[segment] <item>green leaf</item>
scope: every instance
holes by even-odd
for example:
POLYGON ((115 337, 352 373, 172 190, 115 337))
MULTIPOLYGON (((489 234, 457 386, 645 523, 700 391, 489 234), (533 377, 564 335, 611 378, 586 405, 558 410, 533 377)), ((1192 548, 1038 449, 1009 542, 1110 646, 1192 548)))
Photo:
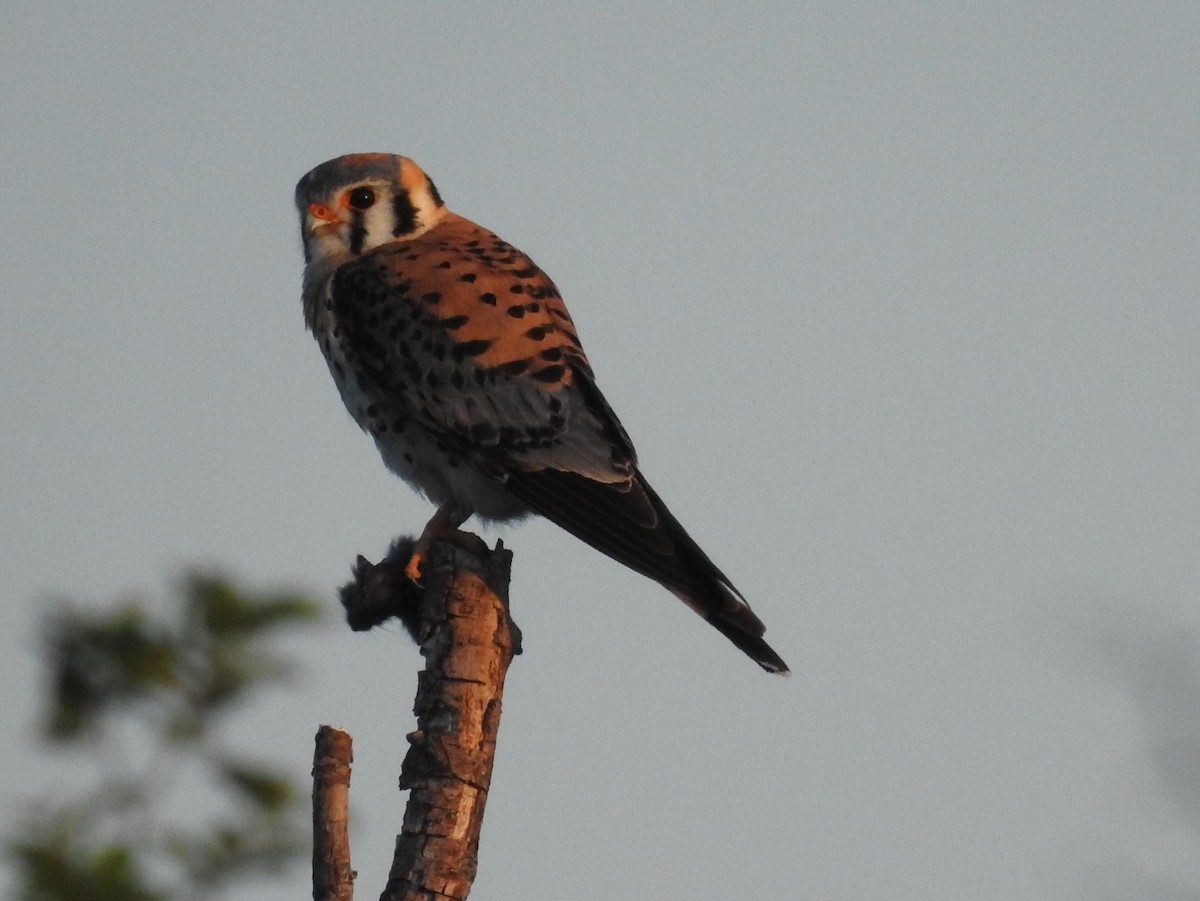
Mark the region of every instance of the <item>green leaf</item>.
POLYGON ((54 813, 32 816, 6 848, 19 888, 18 901, 164 901, 168 898, 210 898, 253 870, 276 870, 300 859, 306 848, 296 784, 280 771, 242 759, 219 745, 218 717, 265 686, 286 679, 294 670, 290 660, 269 650, 267 638, 281 627, 308 624, 317 618, 318 605, 293 593, 253 593, 218 575, 193 572, 183 579, 172 607, 126 599, 105 610, 61 604, 42 624, 42 645, 48 678, 44 717, 49 740, 72 743, 78 754, 93 756, 99 784, 59 802, 54 813), (171 785, 192 786, 197 772, 205 779, 206 809, 236 811, 234 819, 216 822, 185 816, 172 821, 171 785), (127 755, 116 742, 122 738, 133 742, 127 755))
POLYGON ((148 621, 143 610, 130 601, 111 613, 87 611, 64 606, 49 616, 43 626, 42 642, 50 676, 51 692, 46 728, 48 735, 59 740, 76 740, 95 723, 95 719, 111 708, 131 704, 177 684, 180 655, 174 640, 166 629, 148 621))
POLYGON ((218 762, 217 767, 222 778, 242 796, 267 812, 280 810, 292 804, 296 800, 297 795, 292 781, 278 771, 262 766, 257 766, 229 759, 218 762))
POLYGON ((253 636, 270 629, 309 622, 319 618, 320 608, 309 599, 293 594, 256 594, 236 590, 228 581, 212 574, 193 572, 186 578, 184 591, 187 601, 190 617, 199 622, 207 633, 215 637, 253 636))
POLYGON ((19 901, 166 901, 168 896, 153 887, 141 872, 132 848, 114 842, 90 848, 79 818, 68 815, 29 821, 24 830, 26 838, 9 844, 9 855, 15 864, 19 901))

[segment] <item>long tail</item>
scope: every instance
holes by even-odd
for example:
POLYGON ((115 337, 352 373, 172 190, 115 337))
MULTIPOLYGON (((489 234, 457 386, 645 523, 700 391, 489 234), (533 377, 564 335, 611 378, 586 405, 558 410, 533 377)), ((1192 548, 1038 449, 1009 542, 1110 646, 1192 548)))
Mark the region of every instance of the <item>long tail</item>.
POLYGON ((506 486, 529 507, 603 553, 659 583, 680 598, 769 673, 789 674, 787 664, 762 638, 766 628, 734 586, 687 533, 639 472, 629 483, 603 483, 572 473, 553 470, 510 473, 506 486))

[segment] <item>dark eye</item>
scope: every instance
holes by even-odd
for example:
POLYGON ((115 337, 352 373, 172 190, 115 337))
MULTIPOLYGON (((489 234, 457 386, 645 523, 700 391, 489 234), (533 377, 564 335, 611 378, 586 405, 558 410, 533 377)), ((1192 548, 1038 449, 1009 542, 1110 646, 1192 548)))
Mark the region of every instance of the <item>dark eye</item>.
POLYGON ((359 187, 350 191, 347 196, 346 202, 350 208, 359 211, 364 211, 373 206, 376 200, 375 192, 370 187, 359 187))

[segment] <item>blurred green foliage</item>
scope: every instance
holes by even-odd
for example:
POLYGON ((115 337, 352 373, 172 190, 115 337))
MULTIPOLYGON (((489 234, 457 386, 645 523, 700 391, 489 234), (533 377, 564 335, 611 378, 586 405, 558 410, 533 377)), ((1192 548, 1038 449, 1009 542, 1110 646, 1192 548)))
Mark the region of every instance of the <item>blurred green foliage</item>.
POLYGON ((154 605, 129 599, 106 611, 63 604, 45 618, 41 638, 48 678, 44 718, 45 742, 93 760, 97 784, 74 797, 36 803, 9 835, 6 851, 17 872, 17 901, 194 901, 214 897, 245 877, 275 871, 306 856, 309 840, 305 789, 277 768, 241 757, 222 744, 219 726, 258 691, 287 680, 294 670, 287 659, 270 650, 270 639, 282 630, 314 623, 319 608, 306 598, 286 593, 254 593, 216 574, 187 574, 171 602, 154 605))

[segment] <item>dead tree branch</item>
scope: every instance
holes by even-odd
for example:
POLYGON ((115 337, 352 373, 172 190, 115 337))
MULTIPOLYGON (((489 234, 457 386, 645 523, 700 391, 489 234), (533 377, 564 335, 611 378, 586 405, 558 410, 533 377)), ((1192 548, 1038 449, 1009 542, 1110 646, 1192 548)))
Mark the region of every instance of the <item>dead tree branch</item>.
POLYGON ((408 736, 409 747, 400 776, 400 788, 411 790, 389 877, 380 901, 460 901, 467 897, 476 874, 479 835, 491 777, 505 675, 513 655, 520 652, 520 633, 509 617, 507 598, 511 554, 499 546, 491 552, 480 541, 470 547, 446 541, 435 544, 422 568, 425 589, 411 584, 402 573, 412 544, 401 540, 381 563, 375 565, 359 557, 354 581, 341 590, 351 628, 366 629, 396 615, 420 643, 426 664, 418 679, 416 702, 417 729, 408 736))

